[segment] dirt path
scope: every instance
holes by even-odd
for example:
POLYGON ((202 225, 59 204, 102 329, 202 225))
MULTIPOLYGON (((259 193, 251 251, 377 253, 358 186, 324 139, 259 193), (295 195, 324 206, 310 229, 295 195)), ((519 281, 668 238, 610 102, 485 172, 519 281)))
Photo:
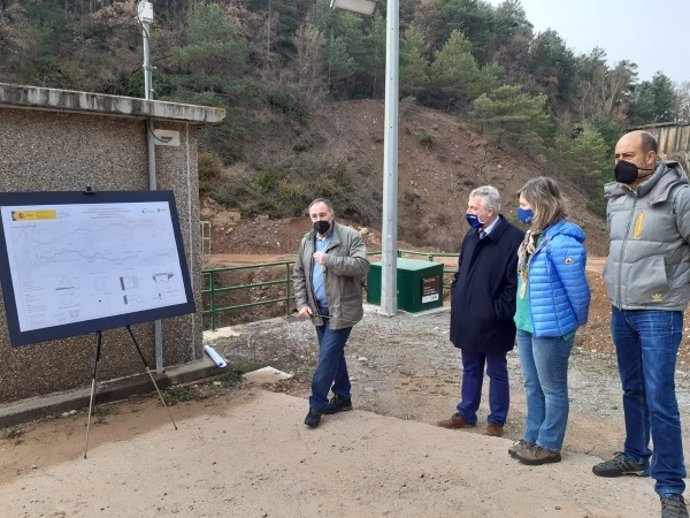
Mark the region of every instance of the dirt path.
MULTIPOLYGON (((310 431, 301 422, 305 401, 296 397, 257 390, 242 390, 216 398, 203 414, 180 420, 177 432, 168 423, 143 434, 132 434, 124 441, 107 441, 91 450, 87 459, 73 458, 61 464, 36 466, 31 472, 0 485, 4 517, 140 517, 144 516, 225 517, 298 517, 425 516, 465 518, 508 515, 519 517, 640 517, 658 514, 658 503, 648 479, 598 480, 588 471, 595 458, 580 454, 568 454, 562 464, 530 468, 510 459, 506 453, 511 441, 441 429, 435 426, 358 411, 328 417, 323 427, 310 431)), ((94 436, 107 434, 107 426, 95 430, 94 436)), ((127 420, 125 416, 113 416, 112 422, 127 420)))

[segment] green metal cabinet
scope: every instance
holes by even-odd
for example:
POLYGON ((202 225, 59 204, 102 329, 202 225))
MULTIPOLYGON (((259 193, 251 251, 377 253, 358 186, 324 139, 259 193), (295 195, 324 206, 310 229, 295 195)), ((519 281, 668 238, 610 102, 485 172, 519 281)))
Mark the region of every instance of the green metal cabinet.
MULTIPOLYGON (((414 313, 442 306, 443 302, 443 264, 434 262, 401 258, 397 258, 397 291, 398 309, 414 313)), ((371 262, 367 283, 367 303, 380 305, 381 295, 382 261, 371 262)))

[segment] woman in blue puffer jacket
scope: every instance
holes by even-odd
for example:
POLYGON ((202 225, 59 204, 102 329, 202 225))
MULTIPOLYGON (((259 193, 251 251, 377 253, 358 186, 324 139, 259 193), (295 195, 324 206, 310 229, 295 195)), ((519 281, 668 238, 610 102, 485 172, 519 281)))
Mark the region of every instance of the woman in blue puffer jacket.
POLYGON ((586 323, 590 300, 590 292, 585 272, 586 253, 583 243, 586 235, 579 226, 566 220, 565 205, 558 184, 549 177, 538 177, 528 181, 518 192, 519 198, 518 219, 530 226, 518 251, 518 281, 516 311, 517 343, 523 378, 527 410, 524 437, 509 449, 509 454, 524 464, 536 465, 559 462, 569 411, 567 377, 568 361, 578 327, 586 323))

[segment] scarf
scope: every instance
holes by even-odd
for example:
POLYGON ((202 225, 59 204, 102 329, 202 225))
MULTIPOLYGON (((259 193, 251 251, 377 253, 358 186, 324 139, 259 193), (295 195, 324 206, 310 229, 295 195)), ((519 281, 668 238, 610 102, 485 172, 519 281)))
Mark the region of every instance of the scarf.
POLYGON ((528 265, 530 256, 536 251, 538 238, 540 237, 540 233, 536 233, 530 228, 525 234, 525 236, 518 250, 518 273, 522 281, 521 287, 519 295, 521 299, 525 298, 528 282, 528 273, 529 269, 528 265))

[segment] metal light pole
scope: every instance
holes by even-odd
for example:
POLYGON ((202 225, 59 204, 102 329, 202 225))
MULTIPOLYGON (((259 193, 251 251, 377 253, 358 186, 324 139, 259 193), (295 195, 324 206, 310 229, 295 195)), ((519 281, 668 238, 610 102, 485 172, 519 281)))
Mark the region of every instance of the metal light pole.
MULTIPOLYGON (((137 6, 138 12, 138 19, 142 27, 143 43, 143 65, 145 85, 145 100, 153 100, 152 71, 151 58, 149 37, 150 33, 150 25, 153 21, 153 6, 151 2, 144 1, 140 1, 137 6)), ((157 190, 156 169, 156 162, 153 119, 149 117, 146 122, 147 138, 148 171, 149 177, 149 190, 157 190)), ((159 374, 163 372, 163 343, 162 324, 161 320, 154 320, 154 344, 156 363, 156 370, 159 374)))
MULTIPOLYGON (((380 313, 389 316, 395 315, 397 311, 397 254, 398 188, 398 119, 399 97, 399 0, 387 0, 386 31, 386 76, 384 130, 382 233, 382 268, 380 313)), ((331 0, 331 7, 372 15, 376 3, 371 0, 331 0)))
POLYGON ((144 1, 140 1, 137 6, 138 12, 138 19, 142 27, 143 45, 143 65, 145 85, 145 99, 152 100, 152 72, 150 46, 149 39, 150 29, 150 25, 153 21, 153 7, 151 2, 144 1))
POLYGON ((382 276, 380 313, 389 316, 395 315, 397 311, 397 238, 398 204, 398 116, 399 94, 399 0, 388 0, 386 22, 386 75, 384 131, 383 189, 382 254, 382 276))

